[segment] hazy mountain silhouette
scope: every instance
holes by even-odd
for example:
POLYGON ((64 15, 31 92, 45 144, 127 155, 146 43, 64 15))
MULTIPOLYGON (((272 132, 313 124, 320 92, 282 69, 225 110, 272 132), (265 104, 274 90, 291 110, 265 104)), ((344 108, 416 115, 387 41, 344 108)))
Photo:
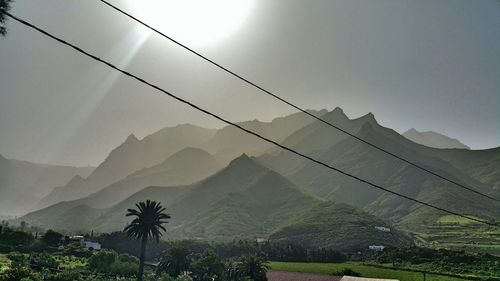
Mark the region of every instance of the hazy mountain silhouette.
MULTIPOLYGON (((47 196, 40 201, 36 208, 40 209, 49 206, 58 202, 74 200, 85 197, 100 190, 109 185, 114 183, 139 170, 159 164, 172 154, 186 147, 200 147, 214 154, 222 164, 243 153, 260 154, 271 147, 268 144, 233 127, 228 126, 218 130, 204 128, 188 124, 171 127, 167 127, 140 140, 132 134, 123 143, 113 150, 88 178, 84 179, 76 178, 66 185, 57 187, 47 196)), ((296 113, 283 117, 277 118, 269 122, 254 121, 242 122, 241 125, 264 134, 274 139, 281 140, 296 130, 315 120, 303 113, 296 113)), ((309 111, 314 114, 321 114, 327 111, 309 111)))
MULTIPOLYGON (((48 227, 72 229, 86 228, 101 231, 120 230, 128 221, 124 212, 137 202, 152 198, 164 203, 172 215, 171 234, 180 237, 239 237, 249 235, 271 236, 277 239, 293 238, 314 245, 322 241, 326 244, 338 246, 335 240, 329 240, 329 236, 340 236, 355 230, 351 228, 384 223, 373 216, 390 221, 405 230, 415 230, 425 224, 433 224, 444 214, 373 188, 287 152, 261 143, 258 139, 226 127, 217 131, 185 125, 166 129, 140 140, 132 136, 123 144, 114 150, 102 165, 88 178, 76 177, 61 190, 56 190, 53 194, 81 195, 80 199, 51 205, 47 208, 29 214, 20 219, 48 227), (75 225, 68 217, 83 215, 86 223, 75 225), (212 155, 197 148, 185 148, 183 139, 209 151, 212 155), (240 154, 223 169, 216 172, 230 155, 240 154), (105 185, 92 185, 108 181, 113 181, 105 185), (297 204, 283 202, 284 197, 297 204), (181 136, 170 135, 188 131, 181 136), (162 152, 153 157, 155 149, 162 152), (168 148, 158 148, 165 142, 168 148), (147 162, 141 155, 149 155, 147 162), (340 227, 343 232, 332 232, 340 227), (246 154, 261 155, 255 158, 246 154), (309 229, 318 231, 316 236, 309 229), (180 148, 171 153, 173 147, 180 148), (104 178, 106 170, 110 175, 104 178)), ((348 172, 406 195, 458 212, 487 219, 497 219, 500 214, 493 202, 446 182, 363 143, 303 114, 293 114, 270 122, 250 121, 242 124, 269 137, 279 140, 284 144, 348 172)), ((370 142, 437 173, 495 197, 500 197, 500 148, 481 150, 431 148, 411 141, 391 129, 380 126, 371 112, 357 119, 349 119, 339 107, 329 112, 324 111, 314 112, 328 121, 370 142)), ((352 241, 367 241, 361 236, 352 241)), ((52 201, 66 200, 64 195, 52 201)), ((398 243, 405 239, 395 237, 398 243)))
MULTIPOLYGON (((203 148, 215 155, 220 159, 227 161, 231 160, 243 153, 256 156, 262 154, 273 146, 232 126, 226 126, 217 132, 212 139, 202 145, 203 148)), ((311 123, 315 120, 311 117, 301 112, 282 117, 276 118, 269 122, 264 122, 256 120, 237 123, 243 127, 263 135, 269 138, 280 142, 294 132, 311 123)), ((327 112, 326 110, 315 111, 310 109, 308 112, 315 115, 320 116, 327 112)))
POLYGON ((66 184, 72 177, 79 176, 87 177, 92 171, 94 167, 85 167, 81 168, 66 166, 60 166, 34 163, 5 158, 0 155, 0 215, 20 215, 30 210, 36 205, 38 200, 49 193, 55 186, 66 184))
POLYGON ((149 187, 138 192, 111 208, 98 210, 81 204, 68 202, 60 203, 43 210, 27 215, 21 219, 36 225, 41 223, 47 227, 76 230, 82 228, 82 224, 75 224, 69 219, 80 214, 84 217, 85 227, 97 231, 107 231, 120 230, 130 220, 123 215, 134 203, 150 198, 164 202, 172 216, 169 231, 171 237, 193 238, 198 237, 214 239, 261 236, 265 237, 272 236, 276 239, 288 239, 315 246, 338 246, 344 243, 342 247, 366 246, 375 243, 383 243, 387 245, 395 245, 409 242, 408 238, 398 232, 384 233, 376 230, 374 226, 388 226, 387 223, 358 209, 349 206, 326 201, 305 193, 282 176, 258 164, 254 160, 243 154, 234 160, 226 167, 212 176, 192 185, 173 187, 149 187), (352 232, 362 233, 350 239, 344 235, 352 232), (315 225, 314 218, 323 218, 315 225), (50 218, 58 218, 51 222, 50 218), (314 234, 306 229, 314 230, 314 234))
POLYGON ((404 133, 402 135, 406 138, 416 143, 430 147, 437 148, 452 148, 469 149, 471 148, 462 143, 458 140, 432 131, 420 132, 412 128, 404 133))
POLYGON ((213 136, 216 130, 203 128, 187 124, 165 128, 140 140, 137 139, 134 135, 130 135, 123 143, 113 150, 103 162, 94 171, 87 179, 75 179, 66 185, 55 188, 51 193, 40 201, 37 208, 43 208, 62 201, 68 201, 82 198, 98 191, 105 187, 122 179, 136 171, 159 164, 172 154, 186 147, 199 145, 213 136))
POLYGON ((220 163, 211 155, 205 151, 195 148, 186 148, 169 157, 163 162, 152 167, 143 169, 136 172, 119 181, 108 186, 99 191, 81 199, 75 201, 76 205, 84 204, 96 208, 102 208, 111 207, 135 193, 149 186, 164 186, 185 185, 190 184, 203 179, 211 175, 221 168, 220 163))
MULTIPOLYGON (((497 218, 500 213, 492 201, 458 188, 410 165, 402 162, 353 138, 346 138, 327 149, 314 152, 317 158, 336 167, 363 178, 406 195, 459 212, 491 219, 497 218)), ((360 207, 380 217, 402 223, 408 226, 417 226, 425 222, 430 223, 435 222, 442 213, 428 208, 422 208, 415 203, 378 190, 316 164, 300 160, 290 169, 290 159, 295 158, 287 153, 261 156, 258 160, 279 171, 283 171, 294 183, 307 189, 319 197, 360 207)), ((482 192, 495 195, 495 191, 492 186, 478 181, 443 159, 435 150, 409 141, 392 130, 382 127, 368 119, 357 134, 361 138, 378 145, 399 155, 437 172, 442 175, 470 186, 478 187, 482 192)))

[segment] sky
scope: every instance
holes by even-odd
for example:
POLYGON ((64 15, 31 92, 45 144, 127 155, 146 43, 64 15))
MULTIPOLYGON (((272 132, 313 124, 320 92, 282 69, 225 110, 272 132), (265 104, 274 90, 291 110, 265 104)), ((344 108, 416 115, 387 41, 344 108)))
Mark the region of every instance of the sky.
MULTIPOLYGON (((253 3, 231 32, 210 43, 198 44, 187 35, 181 37, 198 51, 280 96, 305 108, 322 109, 343 108, 348 116, 354 118, 372 112, 380 123, 401 133, 411 128, 421 131, 431 130, 456 138, 474 149, 500 147, 500 2, 495 0, 472 1, 468 0, 376 0, 311 1, 293 0, 248 0, 253 3)), ((0 154, 6 157, 43 163, 85 166, 99 164, 111 150, 133 133, 140 138, 166 126, 189 123, 218 129, 222 124, 149 88, 121 75, 11 20, 7 24, 9 34, 0 40, 0 154)), ((142 27, 96 0, 82 1, 53 0, 39 1, 15 0, 11 13, 31 22, 174 93, 233 121, 257 119, 265 121, 294 112, 294 110, 223 72, 157 35, 149 33, 142 27)), ((200 20, 201 11, 181 15, 179 26, 190 24, 207 25, 211 18, 200 20)), ((111 2, 133 13, 139 11, 137 1, 115 1, 111 2)), ((221 10, 214 20, 230 18, 231 11, 221 10)))

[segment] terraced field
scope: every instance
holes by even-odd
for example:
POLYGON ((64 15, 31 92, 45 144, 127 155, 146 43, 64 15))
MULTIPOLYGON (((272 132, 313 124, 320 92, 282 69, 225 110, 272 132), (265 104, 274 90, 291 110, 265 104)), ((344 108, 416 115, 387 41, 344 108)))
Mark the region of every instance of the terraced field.
POLYGON ((4 254, 0 254, 0 272, 8 268, 10 262, 9 261, 5 255, 4 254))
POLYGON ((456 216, 447 215, 440 218, 437 224, 432 226, 428 226, 424 231, 413 233, 417 239, 422 245, 437 248, 443 248, 455 250, 464 250, 469 252, 484 253, 500 256, 500 230, 490 227, 477 224, 465 219, 456 217, 456 216))

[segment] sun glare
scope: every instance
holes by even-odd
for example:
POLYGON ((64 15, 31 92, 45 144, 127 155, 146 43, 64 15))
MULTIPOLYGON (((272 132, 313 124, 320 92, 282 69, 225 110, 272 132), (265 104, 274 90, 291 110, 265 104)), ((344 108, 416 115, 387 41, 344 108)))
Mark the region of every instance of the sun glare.
POLYGON ((139 1, 131 1, 129 4, 130 9, 140 19, 182 43, 188 44, 192 46, 203 46, 215 44, 226 38, 239 28, 246 19, 254 6, 254 0, 145 0, 139 1))

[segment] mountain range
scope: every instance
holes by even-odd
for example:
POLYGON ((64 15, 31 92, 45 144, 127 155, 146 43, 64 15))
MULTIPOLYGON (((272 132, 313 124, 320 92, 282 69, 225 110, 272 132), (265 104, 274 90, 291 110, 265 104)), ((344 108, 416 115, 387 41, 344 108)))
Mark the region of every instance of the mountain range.
MULTIPOLYGON (((13 222, 25 221, 30 224, 72 232, 93 230, 101 233, 122 229, 128 222, 125 211, 139 201, 149 199, 161 201, 172 216, 168 230, 171 238, 200 238, 221 240, 242 237, 257 237, 297 241, 306 245, 348 248, 375 243, 394 245, 410 243, 408 237, 400 231, 418 231, 434 224, 445 214, 377 189, 275 147, 229 126, 216 131, 187 124, 163 129, 140 140, 132 135, 109 154, 105 161, 88 176, 76 176, 67 183, 53 189, 51 193, 39 201, 37 210, 29 213, 13 222), (374 226, 386 226, 393 230, 389 233, 379 232, 374 226)), ((267 122, 255 120, 239 124, 294 149, 354 175, 403 194, 453 211, 493 221, 500 219, 500 210, 494 201, 462 189, 393 157, 302 113, 297 113, 267 122)), ((496 198, 500 198, 500 148, 473 150, 462 148, 439 148, 417 143, 391 129, 380 126, 372 113, 353 119, 348 118, 339 107, 331 111, 322 110, 310 112, 360 138, 446 177, 496 198)))
POLYGON ((39 200, 45 196, 56 186, 64 184, 72 178, 76 176, 86 177, 93 171, 94 167, 84 167, 80 168, 67 166, 62 166, 32 163, 31 162, 8 159, 0 155, 0 215, 6 215, 11 216, 20 215, 32 210, 37 204, 39 200))
POLYGON ((471 148, 462 143, 458 140, 432 131, 420 132, 413 128, 401 134, 406 138, 416 143, 421 144, 425 146, 437 148, 454 148, 465 149, 469 149, 471 148))

